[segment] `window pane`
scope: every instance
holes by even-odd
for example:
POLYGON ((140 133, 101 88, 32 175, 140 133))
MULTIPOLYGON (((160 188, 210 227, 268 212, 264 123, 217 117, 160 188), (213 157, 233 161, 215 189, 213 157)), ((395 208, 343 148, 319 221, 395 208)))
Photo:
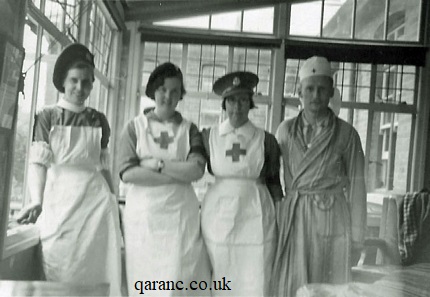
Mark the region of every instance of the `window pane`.
POLYGON ((259 61, 258 70, 257 74, 259 78, 259 82, 257 86, 257 90, 256 90, 258 94, 267 95, 270 93, 270 89, 271 67, 271 51, 269 50, 259 50, 259 61))
POLYGON ((201 45, 189 45, 188 48, 187 62, 186 77, 186 84, 188 89, 193 91, 197 91, 199 87, 200 65, 200 59, 201 55, 202 47, 201 45))
POLYGON ((353 1, 339 0, 326 0, 324 3, 323 30, 323 37, 340 38, 344 38, 348 39, 351 38, 352 31, 352 27, 353 1))
POLYGON ((284 96, 287 97, 298 97, 298 86, 299 80, 298 76, 299 66, 300 60, 294 59, 287 59, 286 63, 286 67, 284 85, 284 96))
POLYGON ((181 67, 182 63, 182 54, 183 48, 182 44, 170 44, 170 55, 169 60, 173 63, 179 67, 181 67))
POLYGON ((364 0, 357 0, 356 19, 355 23, 356 27, 355 38, 362 39, 375 40, 384 40, 385 12, 386 4, 386 0, 376 0, 372 1, 364 0))
POLYGON ((284 109, 284 120, 287 120, 295 117, 298 116, 299 112, 300 112, 300 108, 297 106, 289 105, 287 104, 284 109))
POLYGON ((214 14, 212 15, 211 22, 211 29, 219 30, 232 31, 240 31, 241 29, 241 12, 228 12, 230 13, 214 14))
POLYGON ((249 115, 249 119, 258 127, 263 128, 261 129, 266 129, 266 126, 268 114, 268 106, 264 104, 256 104, 256 108, 250 110, 249 115))
POLYGON ((371 139, 371 149, 369 159, 368 184, 369 192, 377 189, 392 190, 401 192, 405 192, 407 188, 409 165, 409 152, 411 136, 412 115, 382 112, 374 112, 373 129, 371 139))
MULTIPOLYGON (((179 67, 181 67, 182 63, 182 44, 159 43, 149 42, 143 42, 143 53, 142 76, 142 81, 141 83, 143 91, 145 89, 147 82, 151 73, 157 66, 161 64, 169 61, 173 63, 179 67)), ((141 92, 144 94, 144 91, 141 92)))
POLYGON ((213 84, 215 80, 214 78, 223 76, 227 70, 227 63, 228 47, 224 46, 204 45, 202 48, 202 54, 200 62, 201 67, 200 72, 200 80, 199 91, 211 92, 213 84), (220 53, 220 59, 217 59, 217 54, 220 53))
POLYGON ((322 1, 314 1, 310 2, 297 4, 292 4, 291 7, 290 35, 313 36, 320 36, 320 31, 322 7, 322 1))
POLYGON ((56 104, 59 93, 53 84, 52 79, 55 62, 62 49, 60 43, 44 30, 42 38, 42 48, 41 53, 40 66, 39 79, 37 83, 38 87, 37 100, 37 110, 39 110, 43 107, 47 105, 51 105, 56 104))
POLYGON ((233 64, 232 71, 249 71, 254 73, 259 76, 259 83, 257 86, 257 93, 263 95, 268 95, 270 88, 271 61, 272 53, 270 50, 265 50, 245 48, 234 48, 233 60, 233 64))
POLYGON ((201 129, 215 126, 220 123, 221 123, 222 119, 222 106, 221 108, 222 101, 219 99, 209 99, 207 100, 200 100, 200 104, 199 127, 201 129))
POLYGON ((99 103, 98 110, 106 115, 107 113, 107 107, 108 107, 107 103, 108 97, 107 99, 108 94, 108 90, 104 85, 100 85, 100 98, 99 103))
POLYGON ((112 28, 110 27, 105 15, 103 13, 101 9, 97 5, 93 5, 90 21, 91 33, 90 44, 90 48, 95 56, 95 65, 97 69, 101 71, 105 75, 109 74, 108 73, 109 60, 112 47, 111 48, 112 36, 112 28))
POLYGON ((93 108, 97 110, 99 110, 99 106, 101 98, 100 97, 100 81, 96 79, 93 85, 93 88, 88 99, 85 101, 86 105, 93 108))
POLYGON ((245 32, 266 33, 271 34, 273 33, 274 13, 274 7, 268 8, 263 8, 248 10, 244 10, 243 23, 243 31, 245 32))
POLYGON ((404 103, 409 104, 413 104, 415 95, 415 83, 416 71, 415 67, 398 65, 379 65, 377 69, 376 94, 375 102, 380 102, 394 104, 404 103))
POLYGON ((360 137, 361 142, 363 150, 365 150, 367 138, 368 113, 368 110, 350 109, 341 108, 339 115, 339 119, 340 118, 349 123, 356 129, 360 137))
POLYGON ((45 4, 45 16, 61 31, 63 31, 64 27, 64 22, 63 24, 64 18, 64 14, 63 9, 61 5, 58 1, 52 0, 47 0, 45 4))
POLYGON ((76 40, 78 40, 78 33, 79 11, 79 5, 78 1, 74 0, 68 0, 63 2, 66 7, 65 20, 65 32, 76 40))
POLYGON ((357 102, 369 102, 370 97, 371 65, 369 64, 347 63, 331 63, 332 69, 334 72, 334 82, 336 87, 339 91, 341 95, 342 101, 357 102))
POLYGON ((178 27, 191 28, 208 29, 209 27, 209 15, 205 15, 205 16, 192 17, 173 20, 164 21, 160 22, 154 22, 155 25, 160 25, 178 27))
POLYGON ((40 4, 41 0, 32 0, 32 1, 37 8, 40 9, 40 4))
POLYGON ((389 16, 388 23, 388 33, 387 40, 418 41, 419 37, 418 31, 420 22, 421 0, 396 1, 392 0, 390 2, 389 16))
POLYGON ((13 172, 11 193, 10 212, 10 218, 14 218, 22 207, 25 199, 25 194, 26 190, 25 185, 25 171, 28 145, 31 134, 30 120, 32 117, 31 112, 31 108, 33 92, 34 70, 35 69, 34 64, 36 61, 36 45, 37 43, 36 26, 33 27, 35 31, 32 31, 30 26, 27 23, 24 28, 24 36, 23 45, 26 50, 26 52, 22 70, 26 73, 25 83, 24 87, 25 99, 20 92, 19 94, 18 103, 17 118, 14 159, 12 171, 13 172))

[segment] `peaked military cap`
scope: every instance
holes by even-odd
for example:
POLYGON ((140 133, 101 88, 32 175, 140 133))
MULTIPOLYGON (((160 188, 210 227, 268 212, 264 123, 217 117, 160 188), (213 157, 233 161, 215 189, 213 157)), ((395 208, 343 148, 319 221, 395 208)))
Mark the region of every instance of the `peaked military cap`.
POLYGON ((213 91, 218 95, 224 98, 235 94, 244 92, 254 94, 254 89, 258 83, 259 79, 258 76, 253 73, 249 72, 233 72, 227 74, 220 78, 214 83, 213 87, 213 91))
POLYGON ((88 48, 82 44, 78 43, 74 43, 63 49, 56 61, 54 68, 53 77, 53 81, 55 88, 63 94, 65 90, 63 85, 66 74, 69 69, 71 65, 77 62, 83 62, 89 64, 93 68, 95 68, 94 59, 94 55, 90 52, 88 48))

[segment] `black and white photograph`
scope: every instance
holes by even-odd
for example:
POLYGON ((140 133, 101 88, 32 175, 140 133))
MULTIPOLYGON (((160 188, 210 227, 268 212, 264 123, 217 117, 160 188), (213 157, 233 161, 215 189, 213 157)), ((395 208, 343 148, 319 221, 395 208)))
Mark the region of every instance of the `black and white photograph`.
POLYGON ((0 0, 0 297, 43 296, 197 296, 302 297, 430 297, 430 0, 0 0))

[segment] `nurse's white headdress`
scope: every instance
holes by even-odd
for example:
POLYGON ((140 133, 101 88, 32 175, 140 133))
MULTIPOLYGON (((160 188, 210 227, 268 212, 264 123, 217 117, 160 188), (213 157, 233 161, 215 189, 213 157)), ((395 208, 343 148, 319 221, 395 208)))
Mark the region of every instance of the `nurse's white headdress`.
POLYGON ((305 78, 313 76, 327 76, 331 78, 332 78, 332 73, 330 64, 326 58, 324 57, 316 56, 312 56, 314 57, 309 58, 304 62, 299 71, 299 78, 301 82, 304 78, 305 78))

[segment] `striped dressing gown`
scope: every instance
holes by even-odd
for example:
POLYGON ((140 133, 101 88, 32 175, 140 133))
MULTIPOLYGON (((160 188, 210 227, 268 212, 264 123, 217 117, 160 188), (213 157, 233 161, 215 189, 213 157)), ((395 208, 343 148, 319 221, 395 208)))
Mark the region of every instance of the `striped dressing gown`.
POLYGON ((278 206, 279 239, 275 259, 273 275, 273 288, 277 296, 294 296, 299 287, 308 283, 342 283, 350 280, 351 248, 353 242, 362 243, 366 224, 366 193, 364 177, 364 158, 359 135, 353 127, 337 117, 330 110, 326 126, 312 139, 311 146, 305 143, 303 131, 304 123, 302 118, 303 113, 292 119, 281 123, 277 132, 277 138, 280 145, 283 160, 284 182, 286 197, 278 206))

